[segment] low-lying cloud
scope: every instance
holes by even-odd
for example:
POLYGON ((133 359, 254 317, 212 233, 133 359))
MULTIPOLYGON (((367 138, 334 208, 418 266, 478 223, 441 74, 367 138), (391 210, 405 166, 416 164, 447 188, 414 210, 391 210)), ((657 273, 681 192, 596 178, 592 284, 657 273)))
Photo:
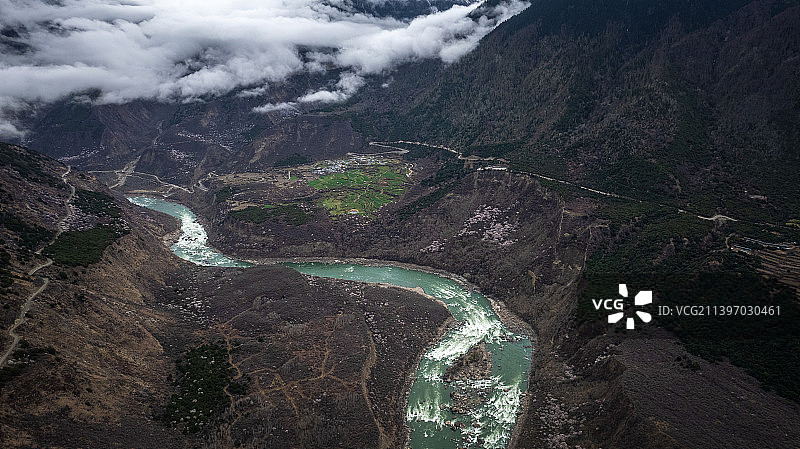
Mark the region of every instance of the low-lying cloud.
POLYGON ((224 0, 187 2, 182 0, 70 0, 52 1, 30 0, 0 0, 0 136, 18 136, 23 133, 12 119, 33 106, 92 91, 95 103, 124 103, 138 98, 165 101, 189 101, 210 95, 221 95, 240 88, 242 96, 261 96, 272 85, 300 72, 323 72, 332 68, 345 69, 334 89, 309 92, 292 102, 256 108, 256 112, 295 108, 296 103, 344 101, 364 84, 364 76, 385 73, 403 62, 432 57, 451 63, 473 49, 482 36, 529 4, 519 0, 510 0, 496 7, 489 16, 474 20, 467 15, 478 5, 459 6, 406 21, 344 11, 328 0, 224 0))

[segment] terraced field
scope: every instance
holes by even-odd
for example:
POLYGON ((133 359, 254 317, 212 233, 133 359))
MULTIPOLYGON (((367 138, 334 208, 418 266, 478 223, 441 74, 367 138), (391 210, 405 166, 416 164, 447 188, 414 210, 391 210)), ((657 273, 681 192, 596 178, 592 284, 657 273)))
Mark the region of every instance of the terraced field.
POLYGON ((406 180, 406 176, 401 168, 389 166, 367 166, 359 168, 347 170, 343 172, 329 174, 308 182, 310 187, 324 192, 319 204, 330 211, 331 215, 335 217, 350 214, 355 215, 372 216, 381 207, 390 202, 403 193, 406 180))

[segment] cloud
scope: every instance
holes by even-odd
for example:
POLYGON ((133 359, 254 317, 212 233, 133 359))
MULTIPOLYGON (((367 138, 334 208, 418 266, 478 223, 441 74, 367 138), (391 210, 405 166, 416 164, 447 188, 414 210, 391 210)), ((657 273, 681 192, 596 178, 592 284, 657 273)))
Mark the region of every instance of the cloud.
POLYGON ((0 136, 5 136, 13 138, 20 138, 24 136, 24 132, 11 123, 7 122, 0 121, 0 136))
POLYGON ((266 85, 255 87, 254 88, 248 89, 243 90, 237 93, 237 96, 244 98, 255 97, 259 97, 265 95, 269 91, 269 87, 266 85))
POLYGON ((96 92, 95 103, 122 103, 137 99, 184 101, 243 89, 241 95, 260 96, 271 86, 301 72, 322 72, 334 68, 346 70, 333 90, 321 89, 299 97, 296 102, 332 102, 345 100, 364 84, 364 75, 385 74, 401 63, 426 58, 436 58, 452 63, 475 47, 480 39, 500 22, 523 10, 528 4, 520 0, 510 0, 495 7, 478 21, 467 16, 479 5, 458 6, 405 21, 342 10, 323 0, 218 0, 206 2, 187 2, 179 0, 0 0, 0 30, 0 80, 0 135, 19 135, 19 124, 12 119, 27 108, 89 91, 96 92))
POLYGON ((260 113, 281 112, 288 115, 294 114, 299 112, 299 109, 297 107, 297 103, 293 102, 284 102, 280 103, 270 103, 260 106, 253 108, 253 112, 260 113))
POLYGON ((298 98, 297 101, 301 103, 311 103, 315 102, 326 103, 330 103, 341 102, 347 99, 366 83, 364 78, 353 73, 346 72, 341 75, 339 80, 336 85, 336 89, 332 91, 325 90, 321 90, 307 94, 298 98))

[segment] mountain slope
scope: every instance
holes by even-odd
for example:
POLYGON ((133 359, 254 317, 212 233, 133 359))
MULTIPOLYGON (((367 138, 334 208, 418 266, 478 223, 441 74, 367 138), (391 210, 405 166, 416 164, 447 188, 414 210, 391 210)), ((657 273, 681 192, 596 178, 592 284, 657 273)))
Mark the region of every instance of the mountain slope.
POLYGON ((176 263, 154 235, 162 232, 158 223, 143 221, 134 209, 94 179, 67 166, 20 147, 0 143, 0 187, 3 210, 0 231, 3 241, 4 270, 10 281, 3 285, 2 352, 9 354, 0 370, 1 445, 5 447, 55 446, 109 446, 115 442, 132 446, 173 444, 182 439, 177 431, 154 425, 149 411, 167 396, 166 381, 171 365, 154 333, 171 326, 171 315, 153 309, 153 292, 176 263))
POLYGON ((134 206, 89 175, 22 147, 0 143, 0 290, 0 345, 0 447, 298 447, 401 447, 405 437, 405 397, 419 354, 443 331, 452 318, 444 306, 414 291, 335 280, 312 280, 285 266, 246 268, 199 267, 174 257, 165 244, 177 226, 174 219, 134 206))
MULTIPOLYGON (((233 220, 224 201, 196 209, 213 224, 209 232, 218 247, 247 258, 284 255, 370 256, 436 266, 469 277, 484 291, 497 296, 533 325, 539 341, 534 357, 533 403, 520 428, 518 447, 562 447, 567 443, 584 447, 796 447, 800 442, 797 426, 800 370, 800 317, 796 294, 798 246, 778 243, 799 238, 787 221, 799 214, 800 130, 800 8, 796 2, 554 1, 537 3, 490 34, 475 51, 450 67, 427 61, 402 68, 385 87, 369 86, 346 105, 288 118, 276 114, 253 118, 249 101, 231 97, 190 105, 126 105, 93 109, 67 138, 103 143, 81 163, 102 170, 118 169, 135 159, 134 169, 164 175, 189 187, 212 169, 256 172, 297 151, 323 157, 363 148, 363 138, 406 139, 453 146, 468 153, 505 157, 517 171, 533 172, 628 197, 611 199, 587 190, 518 173, 485 171, 475 173, 444 151, 412 161, 416 176, 429 176, 374 221, 357 225, 324 219, 298 225, 271 221, 253 225, 233 220), (710 318, 654 317, 655 323, 631 333, 606 325, 606 316, 594 309, 591 300, 614 294, 621 283, 655 292, 655 305, 781 306, 781 316, 710 318), (506 249, 474 237, 465 244, 459 231, 489 206, 507 210, 518 207, 526 240, 506 249), (226 151, 229 136, 237 142, 236 151, 226 151), (92 132, 96 120, 103 124, 102 132, 92 132)), ((56 126, 70 114, 56 111, 52 124, 39 128, 37 145, 44 149, 61 137, 56 126)), ((61 187, 49 210, 54 218, 68 193, 61 187)), ((44 242, 51 236, 33 230, 14 238, 44 242)), ((192 195, 192 201, 208 203, 219 186, 210 182, 208 194, 192 195)), ((76 155, 81 146, 71 142, 60 155, 76 155)), ((51 182, 59 186, 60 170, 52 170, 51 182)), ((236 306, 250 307, 248 298, 236 306)))
MULTIPOLYGON (((568 201, 590 197, 600 206, 589 214, 600 222, 595 237, 605 240, 585 262, 576 296, 575 320, 555 338, 559 353, 573 365, 576 378, 548 385, 545 378, 539 384, 543 396, 575 387, 562 403, 549 409, 552 414, 582 408, 580 384, 591 390, 588 401, 608 406, 608 420, 585 423, 582 436, 564 421, 550 426, 529 419, 525 438, 541 437, 556 429, 552 446, 561 441, 606 447, 683 447, 702 440, 706 446, 796 445, 796 435, 771 441, 766 422, 748 424, 753 441, 731 442, 745 436, 725 427, 741 418, 709 415, 724 394, 703 395, 727 368, 723 359, 743 368, 766 388, 796 401, 798 397, 797 349, 800 345, 796 284, 798 247, 794 244, 800 235, 786 222, 799 216, 800 80, 800 8, 796 2, 617 2, 541 1, 496 29, 473 52, 451 67, 410 66, 388 87, 362 93, 361 103, 351 108, 357 129, 374 138, 411 140, 447 145, 479 156, 502 156, 518 171, 530 172, 625 196, 618 199, 549 180, 541 181, 568 201), (690 354, 673 352, 666 333, 613 336, 603 314, 592 307, 592 300, 614 294, 619 283, 654 291, 656 304, 718 306, 780 304, 784 313, 775 318, 657 317, 656 322, 679 338, 690 354), (697 419, 706 423, 704 433, 692 428, 697 419), (694 391, 691 395, 672 387, 673 383, 694 391), (685 371, 708 375, 701 381, 685 371), (672 379, 653 383, 648 378, 672 379)), ((797 405, 783 402, 784 413, 796 414, 797 405)), ((741 405, 729 397, 728 408, 741 405)))
POLYGON ((795 75, 800 71, 800 9, 796 2, 758 1, 742 7, 745 2, 600 2, 562 1, 538 2, 488 35, 476 50, 429 82, 418 95, 404 96, 409 82, 398 82, 374 95, 364 93, 369 112, 357 118, 362 130, 380 137, 402 138, 448 144, 479 155, 505 156, 518 168, 583 182, 593 187, 643 199, 665 202, 710 216, 719 211, 754 219, 778 222, 797 216, 800 206, 797 180, 800 158, 797 124, 800 120, 800 82, 795 75), (380 98, 398 100, 399 107, 387 107, 380 98))

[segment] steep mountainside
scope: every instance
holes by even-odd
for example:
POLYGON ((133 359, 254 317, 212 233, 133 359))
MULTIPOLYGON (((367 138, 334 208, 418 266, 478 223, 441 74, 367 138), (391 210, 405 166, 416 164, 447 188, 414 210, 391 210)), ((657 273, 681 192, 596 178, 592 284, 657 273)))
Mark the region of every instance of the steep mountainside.
MULTIPOLYGON (((264 99, 231 95, 185 104, 169 104, 150 101, 139 101, 118 105, 92 105, 76 100, 65 100, 45 107, 30 119, 32 129, 25 142, 26 146, 86 170, 126 169, 156 175, 168 181, 190 186, 212 171, 249 171, 270 167, 284 159, 298 153, 319 160, 361 150, 364 142, 345 119, 319 114, 297 116, 297 111, 253 112, 253 108, 265 103, 264 99)), ((284 86, 270 90, 269 98, 276 102, 285 101, 300 95, 312 86, 324 85, 327 79, 297 76, 284 86)))
POLYGON ((156 236, 163 232, 157 222, 149 222, 94 179, 67 166, 22 148, 1 144, 0 155, 3 160, 0 176, 2 193, 3 285, 2 343, 3 365, 0 369, 1 437, 3 447, 82 446, 137 445, 174 444, 182 439, 179 432, 153 424, 151 410, 168 396, 166 377, 173 367, 153 333, 172 326, 171 314, 153 309, 154 291, 177 265, 156 236))
MULTIPOLYGON (((800 116, 800 83, 795 75, 800 69, 800 7, 796 1, 770 0, 723 2, 646 1, 642 2, 556 0, 539 1, 486 36, 476 50, 449 67, 430 61, 407 65, 389 79, 367 77, 368 85, 343 107, 306 105, 259 114, 252 109, 262 104, 290 101, 313 87, 336 83, 337 70, 323 75, 298 75, 259 98, 236 93, 180 105, 151 102, 90 106, 78 98, 43 107, 29 120, 28 146, 86 169, 121 169, 132 162, 136 171, 151 173, 187 186, 203 179, 210 171, 253 170, 269 167, 297 153, 318 160, 361 150, 368 140, 393 138, 445 144, 470 153, 508 158, 514 167, 641 199, 668 204, 708 216, 720 213, 739 218, 780 223, 797 217, 800 206, 796 175, 800 166, 798 123, 800 116)), ((354 3, 339 6, 358 9, 366 6, 354 3)), ((392 8, 392 2, 374 8, 392 8)))
POLYGON ((491 33, 476 50, 432 79, 412 68, 386 88, 362 94, 367 112, 357 118, 358 128, 371 135, 452 145, 470 153, 508 157, 517 168, 582 182, 593 187, 643 199, 664 202, 709 216, 719 212, 759 220, 779 221, 796 217, 800 208, 797 176, 800 166, 798 123, 800 119, 800 7, 796 2, 773 1, 739 2, 644 1, 640 2, 555 0, 538 2, 491 33))
MULTIPOLYGON (((520 418, 515 447, 799 447, 800 431, 800 167, 800 5, 796 0, 718 1, 541 0, 488 35, 475 50, 451 66, 429 61, 405 65, 386 82, 373 80, 343 105, 254 114, 251 109, 265 100, 233 95, 179 105, 143 102, 98 106, 64 102, 44 108, 33 120, 32 147, 92 171, 114 191, 162 196, 190 205, 207 227, 212 245, 235 257, 368 257, 427 265, 464 276, 528 323, 535 339, 528 411, 520 418), (634 291, 653 290, 654 307, 778 307, 781 313, 757 316, 675 316, 659 316, 631 331, 611 324, 591 300, 615 297, 622 282, 634 291), (365 161, 349 179, 346 164, 296 166, 353 152, 391 151, 391 168, 365 161), (453 147, 384 142, 378 151, 368 141, 406 140, 453 147), (318 181, 330 167, 331 186, 318 181)), ((72 445, 81 446, 120 423, 131 431, 120 439, 124 444, 154 428, 151 441, 187 441, 178 430, 209 423, 187 413, 189 395, 170 396, 189 375, 195 358, 211 355, 236 367, 210 410, 221 420, 189 442, 228 446, 288 445, 291 440, 320 448, 345 438, 353 446, 396 446, 403 432, 398 387, 367 373, 400 372, 385 360, 370 371, 369 328, 361 318, 374 311, 358 301, 339 311, 337 296, 367 291, 349 284, 315 284, 275 268, 258 271, 201 269, 175 263, 158 240, 174 223, 133 209, 91 178, 17 147, 4 146, 0 197, 5 267, 0 273, 5 327, 12 325, 27 297, 49 282, 33 304, 11 365, 2 371, 3 435, 21 435, 13 444, 48 444, 72 422, 97 432, 72 445), (339 396, 318 406, 304 391, 324 392, 328 355, 344 363, 333 388, 339 396), (319 317, 291 307, 323 291, 330 301, 320 301, 319 317), (175 310, 203 297, 209 301, 200 318, 175 310), (343 342, 355 352, 320 351, 329 341, 343 342), (26 423, 57 421, 37 435, 26 423), (352 435, 339 416, 352 416, 359 425, 352 435), (394 408, 382 415, 373 408, 380 400, 394 408), (134 411, 122 421, 111 415, 121 408, 134 411), (271 286, 259 293, 257 278, 271 286), (112 389, 131 393, 106 397, 112 389)), ((434 306, 431 323, 419 321, 411 347, 394 340, 376 350, 399 350, 406 364, 445 318, 434 306)), ((288 101, 315 85, 336 80, 333 73, 323 80, 298 77, 269 93, 270 102, 288 101)), ((420 298, 392 291, 391 300, 422 306, 420 298)), ((367 8, 350 1, 341 8, 367 8)))
MULTIPOLYGON (((446 144, 480 156, 500 156, 510 161, 510 168, 575 183, 543 182, 566 199, 592 196, 602 203, 591 215, 609 226, 605 242, 588 258, 583 272, 576 315, 579 323, 596 323, 605 318, 592 307, 591 299, 604 298, 622 282, 655 291, 663 305, 779 305, 790 311, 776 321, 738 320, 736 326, 721 326, 717 319, 664 317, 659 322, 679 336, 690 351, 711 361, 725 357, 745 368, 767 386, 796 401, 798 392, 795 354, 800 343, 800 330, 795 321, 798 271, 797 252, 798 176, 800 172, 800 83, 796 75, 800 70, 800 6, 795 2, 612 2, 555 1, 538 3, 492 32, 476 50, 451 67, 412 66, 379 93, 364 92, 361 103, 354 107, 356 128, 371 136, 446 144), (580 188, 575 185, 623 196, 617 198, 580 188), (704 224, 695 215, 713 219, 704 224)), ((594 328, 590 335, 602 334, 602 328, 594 328)))
POLYGON ((310 280, 291 269, 276 266, 241 269, 198 267, 172 256, 165 243, 177 224, 170 218, 136 207, 89 176, 56 161, 14 145, 0 144, 0 187, 1 291, 0 438, 1 447, 286 447, 401 447, 405 435, 403 398, 417 358, 451 318, 443 306, 415 292, 342 281, 310 280))

